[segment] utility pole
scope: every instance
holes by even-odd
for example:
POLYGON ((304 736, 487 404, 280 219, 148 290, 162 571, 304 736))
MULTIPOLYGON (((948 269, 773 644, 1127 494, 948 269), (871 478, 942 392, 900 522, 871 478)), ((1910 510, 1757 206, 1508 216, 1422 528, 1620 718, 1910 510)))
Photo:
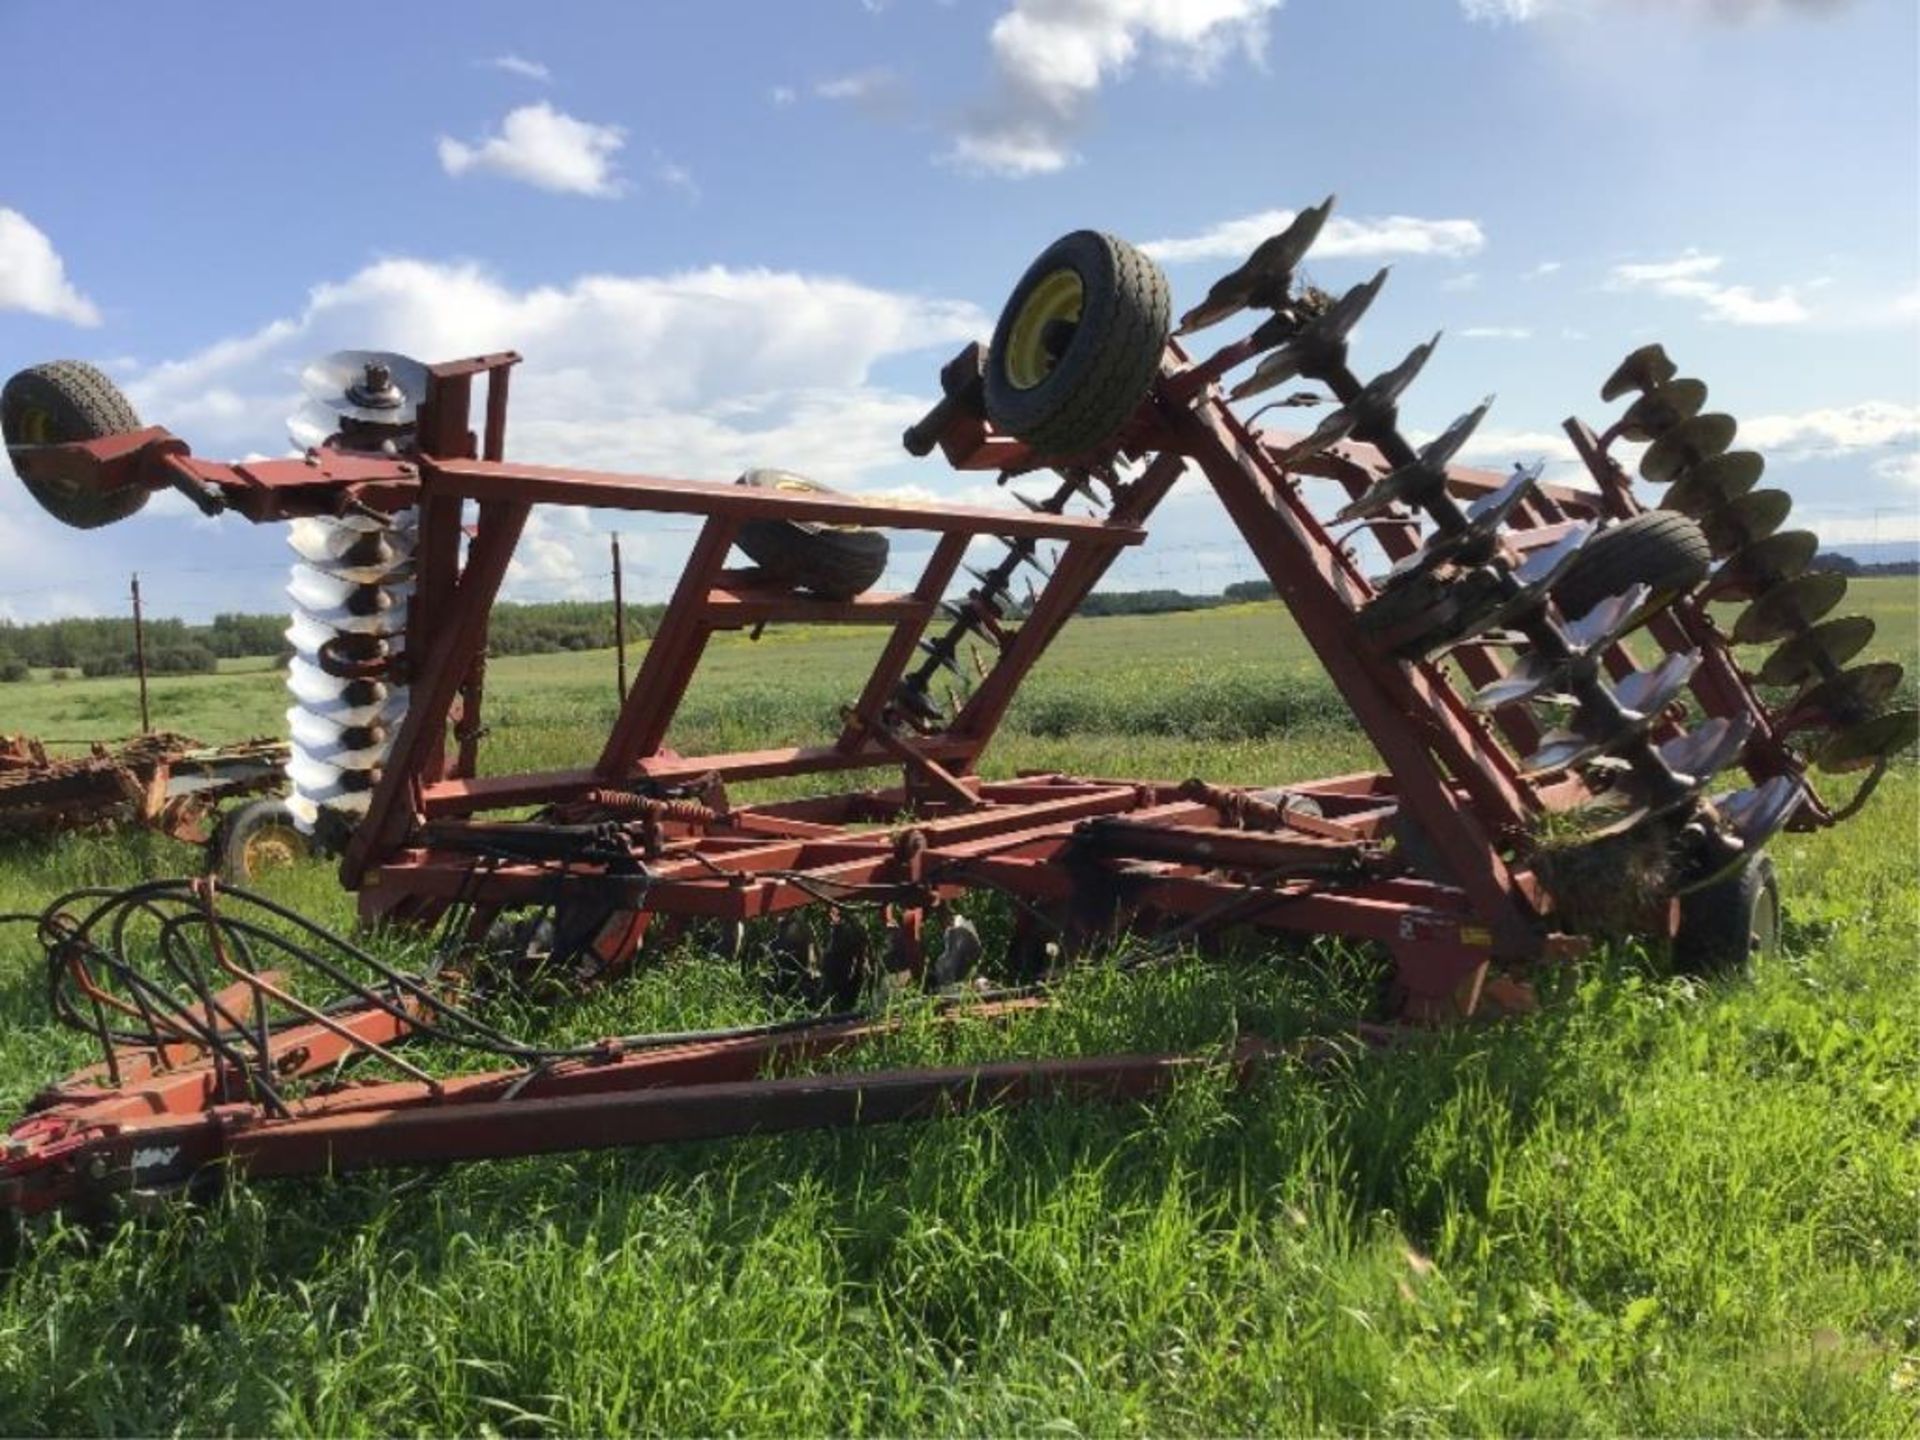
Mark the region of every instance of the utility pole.
POLYGON ((611 534, 611 553, 615 635, 617 656, 617 700, 624 704, 627 692, 627 669, 622 571, 619 532, 611 534))
POLYGON ((131 576, 131 588, 136 668, 137 672, 142 734, 151 733, 141 594, 137 571, 131 576))

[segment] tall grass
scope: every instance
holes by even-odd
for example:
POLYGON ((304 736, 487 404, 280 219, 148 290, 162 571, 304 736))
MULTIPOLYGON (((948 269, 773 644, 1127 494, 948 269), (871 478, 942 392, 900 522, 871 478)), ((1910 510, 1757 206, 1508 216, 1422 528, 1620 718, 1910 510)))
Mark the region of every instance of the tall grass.
MULTIPOLYGON (((1920 1039, 1912 999, 1920 777, 1903 767, 1852 826, 1775 843, 1789 910, 1784 954, 1747 981, 1704 985, 1668 978, 1659 957, 1616 949, 1554 979, 1538 1016, 1434 1036, 1389 1052, 1320 1047, 1238 1089, 1204 1068, 1151 1106, 1049 1105, 908 1127, 785 1136, 345 1178, 247 1184, 97 1233, 53 1225, 0 1270, 0 1432, 989 1433, 1912 1433, 1920 1384, 1920 1039)), ((996 766, 1266 781, 1367 763, 1364 745, 1285 685, 1299 652, 1258 653, 1225 611, 1175 645, 1222 660, 1209 697, 1142 665, 1102 637, 1039 674, 996 766)), ((1293 1039, 1364 1005, 1374 976, 1366 955, 1324 945, 1197 956, 1134 972, 1076 971, 1051 1010, 1008 1026, 910 1024, 862 1064, 1174 1048, 1207 1053, 1248 1032, 1293 1039)), ((686 948, 538 1025, 580 1036, 743 1019, 767 1003, 741 970, 686 948)), ((574 655, 499 665, 497 738, 512 763, 564 763, 564 747, 603 734, 612 691, 574 655)), ((85 1045, 47 1022, 37 951, 11 926, 0 939, 0 1108, 15 1114, 41 1082, 84 1061, 85 1045)), ((75 883, 121 884, 181 863, 169 841, 78 835, 0 850, 0 910, 30 908, 75 883)), ((695 725, 722 742, 758 723, 799 729, 836 688, 837 639, 803 643, 802 681, 769 687, 757 651, 693 698, 695 725)), ((352 908, 323 866, 280 876, 274 890, 319 919, 345 924, 352 908)))

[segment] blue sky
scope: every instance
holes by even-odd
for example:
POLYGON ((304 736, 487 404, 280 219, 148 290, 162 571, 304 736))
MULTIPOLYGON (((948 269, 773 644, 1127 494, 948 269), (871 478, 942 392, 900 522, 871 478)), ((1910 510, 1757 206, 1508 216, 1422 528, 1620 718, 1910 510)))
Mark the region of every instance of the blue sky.
MULTIPOLYGON (((333 347, 381 345, 432 358, 506 344, 524 351, 510 451, 523 458, 725 479, 747 464, 781 464, 847 487, 992 500, 990 488, 899 453, 898 430, 933 398, 938 365, 991 319, 1029 258, 1062 231, 1093 225, 1153 246, 1187 304, 1292 208, 1337 191, 1343 220, 1309 264, 1315 279, 1339 287, 1390 261, 1396 274, 1356 347, 1360 369, 1383 369, 1436 328, 1448 335, 1407 404, 1411 422, 1435 429, 1491 390, 1501 396, 1475 460, 1561 459, 1560 418, 1603 418, 1596 387, 1621 353, 1653 337, 1705 380, 1829 544, 1920 537, 1920 42, 1912 0, 889 0, 390 7, 352 35, 353 9, 0 1, 0 52, 14 57, 0 110, 0 374, 49 357, 86 357, 114 373, 143 411, 211 456, 280 452, 300 364, 333 347)), ((171 495, 105 533, 63 530, 10 483, 0 490, 0 617, 114 611, 133 567, 161 614, 281 608, 281 537, 195 516, 171 495)), ((605 529, 619 522, 640 594, 665 590, 687 526, 552 513, 531 534, 509 592, 526 599, 604 594, 605 529)), ((1116 582, 1214 588, 1251 570, 1208 496, 1188 486, 1116 582)))

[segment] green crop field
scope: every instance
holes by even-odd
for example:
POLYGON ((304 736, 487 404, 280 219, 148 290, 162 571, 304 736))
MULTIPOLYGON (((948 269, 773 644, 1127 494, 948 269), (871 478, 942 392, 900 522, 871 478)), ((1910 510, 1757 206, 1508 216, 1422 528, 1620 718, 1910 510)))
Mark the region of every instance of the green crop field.
MULTIPOLYGON (((1911 1434, 1920 1422, 1920 880, 1920 777, 1905 763, 1846 828, 1775 842, 1787 907, 1784 953, 1748 979, 1701 984, 1669 977, 1660 956, 1617 947, 1552 980, 1542 1013, 1315 1067, 1282 1062, 1244 1091, 1202 1071, 1153 1106, 1052 1105, 928 1124, 297 1182, 245 1184, 105 1230, 37 1229, 0 1266, 0 1433, 302 1432, 1217 1433, 1273 1432, 1911 1434)), ((1276 781, 1367 766, 1370 755, 1296 634, 1272 605, 1076 623, 1023 692, 988 769, 1276 781)), ((1007 1027, 908 1025, 889 1059, 1214 1047, 1243 1032, 1289 1037, 1332 1024, 1365 998, 1366 958, 1324 945, 1306 954, 1237 952, 1123 975, 1091 966, 1065 977, 1052 1010, 1007 1027)), ((825 737, 878 642, 870 635, 796 631, 718 641, 672 739, 684 752, 825 737)), ((590 756, 614 713, 610 654, 502 659, 490 668, 492 768, 546 767, 590 756)), ((517 1001, 516 1025, 583 1035, 742 1021, 769 1004, 739 969, 687 948, 552 1017, 517 1001)), ((47 1018, 40 955, 23 926, 0 929, 0 1110, 16 1114, 39 1084, 87 1061, 86 1043, 47 1018)), ((150 835, 31 840, 0 851, 0 912, 36 909, 64 889, 181 871, 190 852, 150 835)), ((279 731, 285 703, 271 665, 238 663, 216 676, 156 681, 155 722, 212 740, 279 731)), ((0 726, 80 743, 133 728, 130 682, 37 680, 0 687, 0 726)), ((1915 582, 1857 581, 1849 602, 1880 620, 1876 653, 1916 663, 1915 582)), ((324 864, 278 875, 271 888, 321 920, 345 925, 352 909, 324 864)))

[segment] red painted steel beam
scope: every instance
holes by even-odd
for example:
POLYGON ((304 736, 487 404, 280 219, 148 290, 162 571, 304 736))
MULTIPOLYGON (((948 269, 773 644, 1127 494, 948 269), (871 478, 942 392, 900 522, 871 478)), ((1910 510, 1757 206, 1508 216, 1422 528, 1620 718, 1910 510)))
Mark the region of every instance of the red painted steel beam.
POLYGON ((430 474, 450 491, 474 498, 725 517, 738 521, 764 519, 1067 540, 1097 533, 1116 546, 1138 544, 1146 537, 1143 529, 1104 521, 971 507, 891 501, 879 498, 753 488, 722 482, 572 470, 554 467, 434 458, 422 461, 430 474))

